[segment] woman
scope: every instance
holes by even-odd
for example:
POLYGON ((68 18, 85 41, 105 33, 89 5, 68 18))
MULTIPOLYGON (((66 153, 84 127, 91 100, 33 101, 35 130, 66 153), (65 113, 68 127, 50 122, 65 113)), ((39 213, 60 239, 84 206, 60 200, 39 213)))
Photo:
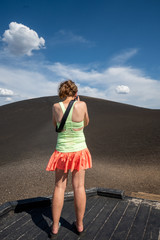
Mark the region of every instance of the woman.
POLYGON ((83 129, 85 127, 89 124, 89 119, 86 102, 81 101, 77 95, 78 89, 74 82, 70 80, 62 82, 59 87, 59 97, 62 99, 66 98, 63 102, 55 103, 53 106, 53 123, 55 127, 59 127, 61 120, 66 109, 70 101, 77 98, 72 107, 66 121, 62 132, 58 133, 57 143, 56 148, 50 159, 46 169, 48 171, 55 171, 55 187, 53 195, 52 206, 52 214, 53 218, 52 235, 58 234, 59 225, 59 221, 64 201, 64 193, 66 188, 68 173, 70 168, 72 175, 72 183, 74 194, 74 201, 76 217, 76 221, 75 223, 76 229, 79 234, 83 232, 83 219, 85 211, 86 203, 86 196, 84 184, 85 182, 85 169, 92 167, 92 161, 91 156, 86 144, 83 129))

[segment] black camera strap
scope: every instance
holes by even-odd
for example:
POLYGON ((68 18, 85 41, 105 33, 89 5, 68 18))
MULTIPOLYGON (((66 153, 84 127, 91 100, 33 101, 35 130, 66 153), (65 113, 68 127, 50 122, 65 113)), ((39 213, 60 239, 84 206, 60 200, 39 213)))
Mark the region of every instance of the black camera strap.
POLYGON ((70 101, 66 110, 61 121, 59 128, 58 129, 56 124, 56 132, 62 132, 63 128, 69 113, 72 106, 76 99, 70 101))

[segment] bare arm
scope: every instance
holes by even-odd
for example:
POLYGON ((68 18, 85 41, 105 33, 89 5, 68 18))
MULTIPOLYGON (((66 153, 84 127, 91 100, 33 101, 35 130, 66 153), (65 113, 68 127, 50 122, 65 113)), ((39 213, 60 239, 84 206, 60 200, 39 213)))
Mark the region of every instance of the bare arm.
POLYGON ((88 111, 86 103, 85 104, 85 109, 84 122, 84 127, 86 127, 89 123, 89 118, 88 111))
MULTIPOLYGON (((87 106, 85 102, 83 102, 84 106, 84 127, 86 127, 89 123, 89 118, 87 106)), ((80 97, 78 95, 77 97, 77 101, 80 101, 80 97)))
POLYGON ((52 121, 54 126, 56 127, 56 123, 55 114, 55 105, 53 105, 52 110, 52 121))

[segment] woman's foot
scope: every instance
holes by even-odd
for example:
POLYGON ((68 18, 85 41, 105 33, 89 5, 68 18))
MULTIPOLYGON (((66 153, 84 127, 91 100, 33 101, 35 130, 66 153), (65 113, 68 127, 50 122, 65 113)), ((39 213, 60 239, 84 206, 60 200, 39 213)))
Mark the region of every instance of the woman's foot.
POLYGON ((81 235, 84 231, 83 225, 81 224, 82 225, 78 225, 76 221, 72 223, 74 224, 73 225, 78 235, 81 235))
POLYGON ((60 221, 58 226, 56 226, 52 225, 51 235, 57 235, 60 227, 61 225, 60 221))

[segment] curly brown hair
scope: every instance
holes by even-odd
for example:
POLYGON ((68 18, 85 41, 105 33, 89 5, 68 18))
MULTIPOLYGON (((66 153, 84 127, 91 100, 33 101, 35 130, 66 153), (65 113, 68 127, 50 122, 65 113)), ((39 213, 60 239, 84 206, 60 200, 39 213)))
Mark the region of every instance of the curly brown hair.
POLYGON ((60 84, 58 91, 59 97, 62 99, 69 96, 73 96, 71 97, 75 96, 76 92, 77 94, 78 89, 74 82, 72 80, 69 80, 65 81, 61 83, 60 84))

